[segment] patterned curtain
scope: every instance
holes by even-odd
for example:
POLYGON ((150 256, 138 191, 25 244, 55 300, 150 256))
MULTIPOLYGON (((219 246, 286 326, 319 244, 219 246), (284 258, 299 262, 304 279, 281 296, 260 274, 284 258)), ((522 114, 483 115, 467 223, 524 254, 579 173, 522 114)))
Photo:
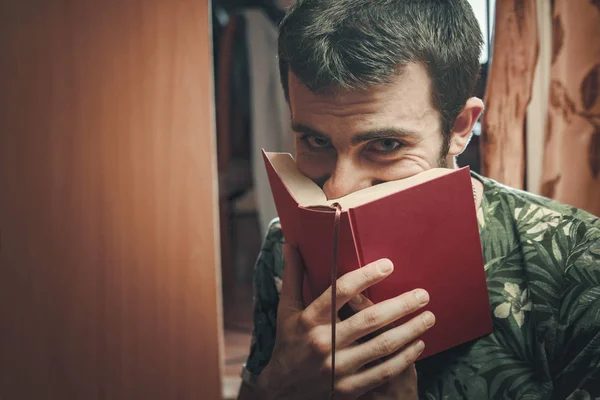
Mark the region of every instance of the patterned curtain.
POLYGON ((525 154, 525 121, 527 106, 530 100, 538 49, 538 31, 536 21, 536 0, 497 0, 496 7, 492 60, 487 82, 485 98, 485 109, 482 120, 481 150, 482 170, 483 174, 504 184, 519 189, 524 188, 525 154))
POLYGON ((586 210, 596 215, 600 215, 600 45, 600 0, 554 0, 552 4, 552 57, 550 73, 550 83, 548 116, 546 130, 541 194, 586 210))
MULTIPOLYGON (((600 0, 553 0, 552 5, 552 57, 549 77, 548 116, 540 125, 545 125, 541 194, 600 216, 600 0)), ((526 149, 526 134, 540 134, 540 132, 525 132, 525 118, 530 118, 525 110, 530 99, 539 46, 538 27, 536 16, 536 0, 496 1, 496 21, 493 56, 485 97, 486 109, 483 120, 482 145, 483 174, 513 187, 527 189, 525 173, 528 153, 539 153, 539 149, 526 149)))

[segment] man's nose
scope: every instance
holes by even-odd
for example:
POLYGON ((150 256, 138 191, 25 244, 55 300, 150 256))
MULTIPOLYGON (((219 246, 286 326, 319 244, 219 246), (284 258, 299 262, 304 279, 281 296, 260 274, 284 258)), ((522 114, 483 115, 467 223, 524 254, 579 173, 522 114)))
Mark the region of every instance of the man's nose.
POLYGON ((329 200, 336 199, 347 195, 370 186, 372 186, 372 181, 359 167, 348 161, 338 159, 334 171, 325 182, 323 186, 323 190, 329 200))

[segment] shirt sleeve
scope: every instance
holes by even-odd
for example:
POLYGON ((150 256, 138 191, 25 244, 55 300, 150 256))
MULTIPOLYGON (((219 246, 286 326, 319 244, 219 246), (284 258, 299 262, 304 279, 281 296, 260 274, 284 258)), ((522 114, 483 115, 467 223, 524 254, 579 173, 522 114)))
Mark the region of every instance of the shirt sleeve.
POLYGON ((277 311, 281 289, 283 268, 284 264, 282 250, 282 246, 284 242, 283 234, 277 218, 269 224, 269 228, 255 265, 254 278, 254 305, 253 317, 254 325, 249 355, 241 374, 243 381, 252 386, 256 383, 258 376, 270 360, 275 342, 277 311))
POLYGON ((554 398, 579 399, 600 397, 600 229, 588 224, 581 224, 578 230, 579 242, 573 241, 569 256, 572 260, 566 260, 564 277, 556 328, 554 346, 547 349, 552 359, 550 366, 552 371, 554 384, 554 398))

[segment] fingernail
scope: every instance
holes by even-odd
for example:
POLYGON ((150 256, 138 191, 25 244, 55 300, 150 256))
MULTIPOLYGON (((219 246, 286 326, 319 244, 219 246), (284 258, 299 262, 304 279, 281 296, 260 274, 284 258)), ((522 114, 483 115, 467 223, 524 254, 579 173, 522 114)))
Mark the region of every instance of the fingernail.
POLYGON ((421 353, 424 349, 425 345, 423 341, 418 341, 414 346, 414 348, 417 353, 421 353))
POLYGON ((362 294, 359 294, 350 299, 350 303, 353 305, 359 305, 363 302, 363 298, 362 294))
POLYGON ((391 261, 387 259, 380 260, 377 265, 379 270, 382 274, 386 274, 392 271, 393 269, 393 265, 391 261))
POLYGON ((428 328, 434 325, 435 323, 435 317, 433 313, 429 312, 425 312, 422 317, 425 324, 428 328))
POLYGON ((414 292, 414 294, 417 299, 421 305, 423 305, 429 302, 429 294, 425 290, 419 289, 414 292))

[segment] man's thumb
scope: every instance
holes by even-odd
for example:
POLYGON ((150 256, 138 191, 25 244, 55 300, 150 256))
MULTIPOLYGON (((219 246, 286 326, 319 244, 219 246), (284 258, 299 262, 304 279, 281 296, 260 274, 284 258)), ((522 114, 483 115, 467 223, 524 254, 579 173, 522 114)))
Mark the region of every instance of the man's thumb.
POLYGON ((303 309, 302 285, 303 285, 304 270, 303 263, 297 249, 287 243, 282 245, 282 250, 284 258, 284 267, 282 288, 280 298, 280 305, 278 313, 284 312, 287 316, 291 312, 297 312, 303 309))

